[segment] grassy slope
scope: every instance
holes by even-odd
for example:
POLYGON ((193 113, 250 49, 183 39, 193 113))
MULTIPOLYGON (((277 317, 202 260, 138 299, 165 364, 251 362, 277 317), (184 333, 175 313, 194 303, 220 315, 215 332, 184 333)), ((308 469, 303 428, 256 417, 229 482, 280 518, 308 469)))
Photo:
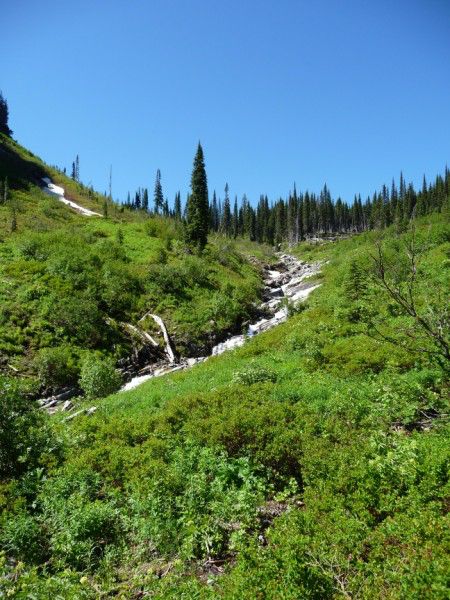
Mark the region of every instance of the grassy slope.
MULTIPOLYGON (((60 362, 61 379, 68 375, 69 382, 75 381, 84 350, 100 351, 118 358, 130 354, 132 342, 120 327, 112 328, 105 325, 105 317, 112 317, 117 321, 134 322, 149 309, 165 318, 181 353, 198 350, 215 336, 235 327, 249 317, 260 290, 259 272, 244 257, 258 253, 262 261, 270 259, 270 250, 243 241, 231 242, 218 238, 212 239, 203 257, 186 256, 180 227, 173 221, 128 211, 121 212, 116 205, 109 205, 108 218, 84 218, 56 200, 43 194, 37 185, 41 177, 48 176, 66 189, 66 196, 87 207, 102 212, 103 197, 66 177, 5 136, 0 136, 0 181, 8 177, 10 189, 8 202, 0 206, 0 300, 2 311, 0 318, 0 367, 9 372, 13 368, 30 375, 43 371, 40 357, 43 348, 56 348, 63 358, 60 362), (10 232, 13 210, 17 216, 17 231, 10 232), (78 326, 81 321, 85 323, 84 331, 78 326)), ((57 374, 44 374, 43 379, 51 382, 59 383, 57 374)))
MULTIPOLYGON (((313 294, 305 310, 271 332, 259 336, 237 351, 208 361, 190 371, 150 381, 135 390, 103 399, 94 418, 81 418, 70 426, 65 465, 35 491, 39 508, 33 517, 46 541, 49 573, 40 576, 30 570, 18 580, 39 589, 64 590, 67 598, 97 597, 103 593, 128 598, 144 593, 156 598, 349 598, 445 598, 448 591, 448 470, 450 453, 445 372, 430 358, 366 336, 365 314, 396 335, 409 322, 371 281, 364 283, 357 298, 354 293, 356 278, 353 264, 370 265, 376 233, 318 247, 299 246, 299 257, 329 260, 323 271, 323 285, 313 294), (213 564, 225 567, 226 575, 216 578, 213 564)), ((446 213, 420 221, 417 237, 425 249, 419 265, 418 306, 439 301, 439 293, 448 289, 448 231, 446 213)), ((392 231, 384 235, 395 256, 405 239, 392 231)))

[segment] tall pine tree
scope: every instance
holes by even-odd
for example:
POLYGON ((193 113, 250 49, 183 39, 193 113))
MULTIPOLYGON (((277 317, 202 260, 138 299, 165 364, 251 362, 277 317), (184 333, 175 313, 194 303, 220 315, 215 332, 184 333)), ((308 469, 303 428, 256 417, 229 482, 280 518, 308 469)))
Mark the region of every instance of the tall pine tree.
POLYGON ((181 221, 182 217, 181 198, 180 192, 178 191, 175 196, 174 207, 174 215, 176 220, 181 221))
POLYGON ((187 207, 186 240, 190 245, 195 246, 201 252, 206 247, 209 221, 209 209, 207 179, 204 161, 204 156, 202 147, 199 141, 194 161, 193 169, 191 179, 191 193, 187 207))
POLYGON ((159 169, 157 169, 154 191, 154 210, 156 214, 159 214, 160 210, 163 210, 164 200, 161 181, 161 173, 159 169))
POLYGON ((223 212, 221 228, 223 233, 228 237, 230 236, 232 223, 231 210, 229 196, 229 187, 227 182, 225 188, 225 196, 223 208, 223 212))

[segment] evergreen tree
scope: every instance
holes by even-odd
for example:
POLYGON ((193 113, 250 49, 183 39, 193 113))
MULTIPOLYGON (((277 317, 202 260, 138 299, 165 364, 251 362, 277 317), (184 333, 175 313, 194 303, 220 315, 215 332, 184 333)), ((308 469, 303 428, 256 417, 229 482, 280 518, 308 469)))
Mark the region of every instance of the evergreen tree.
POLYGON ((154 190, 154 211, 157 215, 163 209, 164 201, 163 193, 162 189, 161 180, 161 173, 159 169, 157 169, 154 190))
POLYGON ((1 91, 0 93, 0 132, 8 136, 11 136, 13 132, 9 127, 8 123, 9 113, 7 102, 3 96, 1 91))
POLYGON ((405 182, 402 171, 400 174, 400 188, 399 192, 400 200, 403 201, 405 197, 406 191, 406 186, 405 182))
POLYGON ((257 238, 257 229, 256 218, 256 214, 252 207, 250 207, 250 229, 249 236, 251 241, 255 241, 257 238))
POLYGON ((285 208, 284 202, 281 198, 276 204, 272 211, 273 215, 273 239, 276 244, 280 244, 283 239, 283 234, 286 230, 286 223, 284 207, 285 208))
POLYGON ((307 190, 304 197, 303 212, 303 231, 305 236, 309 236, 312 232, 311 219, 311 207, 310 196, 307 190))
POLYGON ((149 201, 148 190, 146 187, 143 192, 142 207, 145 211, 148 211, 149 205, 149 201))
POLYGON ((232 233, 234 238, 238 237, 239 229, 239 221, 238 204, 237 195, 235 196, 233 212, 232 225, 232 233))
POLYGON ((231 210, 229 196, 229 190, 228 183, 226 183, 225 188, 225 196, 223 208, 223 214, 221 228, 223 233, 228 237, 231 233, 231 223, 232 225, 231 210))
POLYGON ((139 210, 141 207, 141 193, 140 189, 138 190, 137 190, 135 194, 135 198, 134 205, 135 209, 139 210))
POLYGON ((405 207, 404 211, 405 213, 405 217, 409 219, 413 217, 416 203, 416 193, 411 182, 407 188, 405 195, 405 207))
POLYGON ((180 221, 182 217, 181 200, 180 192, 178 191, 175 196, 174 205, 174 213, 175 219, 180 221))
POLYGON ((118 244, 122 245, 124 241, 124 237, 123 230, 120 228, 116 230, 116 240, 118 244))
POLYGON ((297 199, 295 187, 294 183, 294 194, 290 194, 287 205, 287 228, 286 235, 290 245, 291 245, 297 242, 297 199))
MULTIPOLYGON (((296 243, 304 239, 303 221, 304 205, 304 201, 303 194, 300 194, 298 198, 297 204, 296 227, 296 243)), ((294 185, 294 195, 296 198, 296 190, 294 185)))
POLYGON ((188 243, 197 247, 200 252, 206 247, 209 219, 209 209, 207 179, 205 167, 203 150, 199 141, 194 161, 191 182, 191 189, 192 191, 187 208, 186 239, 188 243))
POLYGON ((423 178, 422 189, 420 193, 419 193, 417 197, 416 212, 417 216, 424 216, 428 211, 428 191, 426 179, 424 174, 423 178))
POLYGON ((245 236, 251 237, 252 211, 251 207, 249 203, 245 194, 244 194, 241 205, 242 213, 242 234, 245 236))
POLYGON ((220 220, 220 218, 215 190, 214 189, 212 202, 210 208, 210 229, 215 232, 217 232, 219 228, 220 220))

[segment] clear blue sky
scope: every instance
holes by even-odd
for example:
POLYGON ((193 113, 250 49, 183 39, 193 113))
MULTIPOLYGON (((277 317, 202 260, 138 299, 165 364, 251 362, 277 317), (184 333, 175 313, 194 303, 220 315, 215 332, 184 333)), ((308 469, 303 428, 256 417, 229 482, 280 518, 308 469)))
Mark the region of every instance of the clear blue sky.
POLYGON ((402 170, 407 180, 420 184, 423 173, 432 178, 450 162, 450 0, 257 0, 0 0, 0 88, 9 102, 11 127, 17 140, 50 163, 68 167, 79 153, 81 180, 101 191, 108 188, 109 165, 113 166, 113 196, 122 198, 139 186, 153 187, 157 168, 161 169, 164 194, 172 201, 176 191, 188 192, 194 152, 199 138, 204 148, 210 193, 215 188, 222 197, 226 180, 232 196, 246 193, 253 202, 264 192, 272 199, 287 194, 295 180, 297 189, 319 191, 326 181, 333 195, 351 200, 355 191, 367 196, 402 170))

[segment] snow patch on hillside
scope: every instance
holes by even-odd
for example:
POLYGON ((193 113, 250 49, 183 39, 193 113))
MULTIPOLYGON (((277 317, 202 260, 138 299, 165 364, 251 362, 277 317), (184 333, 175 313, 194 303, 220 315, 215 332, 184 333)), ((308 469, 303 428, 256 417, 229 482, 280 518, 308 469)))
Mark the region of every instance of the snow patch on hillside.
POLYGON ((101 214, 86 208, 72 201, 65 198, 65 190, 61 187, 54 184, 51 179, 46 177, 41 179, 45 185, 42 189, 45 193, 51 196, 55 197, 60 201, 81 214, 85 216, 102 216, 101 214))

